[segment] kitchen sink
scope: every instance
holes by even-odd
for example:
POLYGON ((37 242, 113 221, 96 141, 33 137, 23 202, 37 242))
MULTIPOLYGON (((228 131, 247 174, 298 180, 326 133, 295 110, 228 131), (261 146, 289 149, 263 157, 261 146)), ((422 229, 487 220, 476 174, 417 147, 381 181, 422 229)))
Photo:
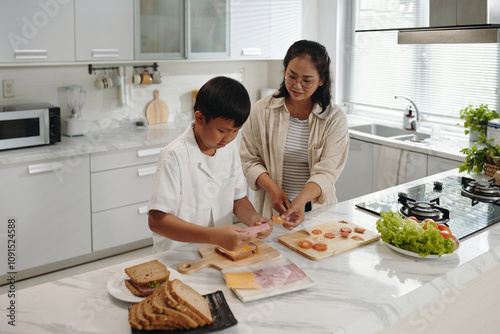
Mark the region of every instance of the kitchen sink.
POLYGON ((409 130, 400 129, 383 125, 377 124, 366 124, 364 125, 354 126, 349 128, 350 130, 354 130, 370 134, 388 138, 403 135, 409 135, 409 130))
POLYGON ((430 138, 430 135, 422 133, 413 133, 415 134, 410 134, 392 137, 390 138, 397 140, 403 141, 420 142, 426 142, 426 140, 430 138))
POLYGON ((369 134, 401 141, 421 142, 425 142, 430 136, 430 135, 423 133, 397 128, 392 127, 378 124, 364 124, 366 125, 353 126, 348 129, 369 134))

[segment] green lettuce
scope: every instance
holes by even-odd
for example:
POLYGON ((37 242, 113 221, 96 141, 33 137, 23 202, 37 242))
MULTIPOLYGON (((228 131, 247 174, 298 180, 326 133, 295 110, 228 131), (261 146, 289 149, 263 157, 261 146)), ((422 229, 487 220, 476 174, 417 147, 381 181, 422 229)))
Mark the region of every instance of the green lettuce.
POLYGON ((450 239, 444 239, 441 235, 439 230, 430 225, 425 231, 422 224, 418 223, 412 219, 404 218, 397 212, 388 211, 379 213, 382 218, 377 221, 376 226, 378 231, 381 235, 381 239, 385 242, 405 250, 417 253, 422 257, 433 254, 440 256, 444 254, 453 253, 454 249, 454 242, 450 239))
POLYGON ((164 280, 164 281, 153 282, 148 284, 147 287, 151 288, 155 288, 158 287, 167 281, 168 280, 164 280))

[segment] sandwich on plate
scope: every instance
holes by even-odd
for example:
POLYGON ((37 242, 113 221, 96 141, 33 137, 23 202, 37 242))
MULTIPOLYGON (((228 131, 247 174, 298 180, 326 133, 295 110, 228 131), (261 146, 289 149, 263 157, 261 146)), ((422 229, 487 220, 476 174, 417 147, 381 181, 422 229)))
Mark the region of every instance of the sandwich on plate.
POLYGON ((153 260, 148 262, 125 268, 125 272, 130 278, 125 280, 125 284, 130 291, 135 295, 140 297, 149 296, 158 287, 165 283, 169 278, 170 272, 165 265, 157 260, 153 260))

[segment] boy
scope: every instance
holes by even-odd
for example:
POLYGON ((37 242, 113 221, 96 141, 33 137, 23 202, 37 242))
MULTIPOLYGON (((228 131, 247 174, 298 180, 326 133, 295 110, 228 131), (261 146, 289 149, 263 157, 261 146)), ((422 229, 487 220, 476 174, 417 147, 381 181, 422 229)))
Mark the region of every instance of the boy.
POLYGON ((258 214, 246 196, 246 185, 242 170, 237 144, 233 141, 249 115, 251 105, 248 94, 244 86, 235 80, 225 77, 217 77, 210 80, 199 90, 194 107, 194 121, 184 133, 164 148, 159 157, 152 196, 149 203, 148 212, 149 227, 153 232, 154 252, 161 252, 176 246, 176 242, 187 242, 216 244, 230 250, 234 250, 249 242, 253 236, 241 233, 244 229, 232 224, 233 213, 243 223, 248 226, 268 223, 271 228, 256 235, 260 238, 265 238, 271 233, 273 222, 258 214))

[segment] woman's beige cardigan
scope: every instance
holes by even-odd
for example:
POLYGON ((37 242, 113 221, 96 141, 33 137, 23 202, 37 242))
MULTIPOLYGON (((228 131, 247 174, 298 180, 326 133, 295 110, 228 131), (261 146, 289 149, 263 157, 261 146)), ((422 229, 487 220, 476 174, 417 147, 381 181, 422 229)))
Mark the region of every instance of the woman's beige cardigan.
MULTIPOLYGON (((283 169, 283 157, 290 116, 284 107, 285 98, 274 98, 270 95, 256 102, 252 108, 249 118, 243 126, 240 148, 240 154, 244 173, 250 188, 255 191, 255 207, 258 212, 265 217, 270 217, 276 213, 272 208, 271 196, 255 182, 261 173, 268 173, 281 189, 282 185, 283 169)), ((316 103, 309 117, 309 127, 308 158, 311 176, 308 181, 316 183, 321 189, 322 193, 320 197, 312 201, 312 209, 325 205, 337 203, 337 199, 335 195, 335 184, 343 169, 347 158, 349 142, 347 117, 340 107, 330 104, 324 112, 320 114, 321 108, 316 103)))

